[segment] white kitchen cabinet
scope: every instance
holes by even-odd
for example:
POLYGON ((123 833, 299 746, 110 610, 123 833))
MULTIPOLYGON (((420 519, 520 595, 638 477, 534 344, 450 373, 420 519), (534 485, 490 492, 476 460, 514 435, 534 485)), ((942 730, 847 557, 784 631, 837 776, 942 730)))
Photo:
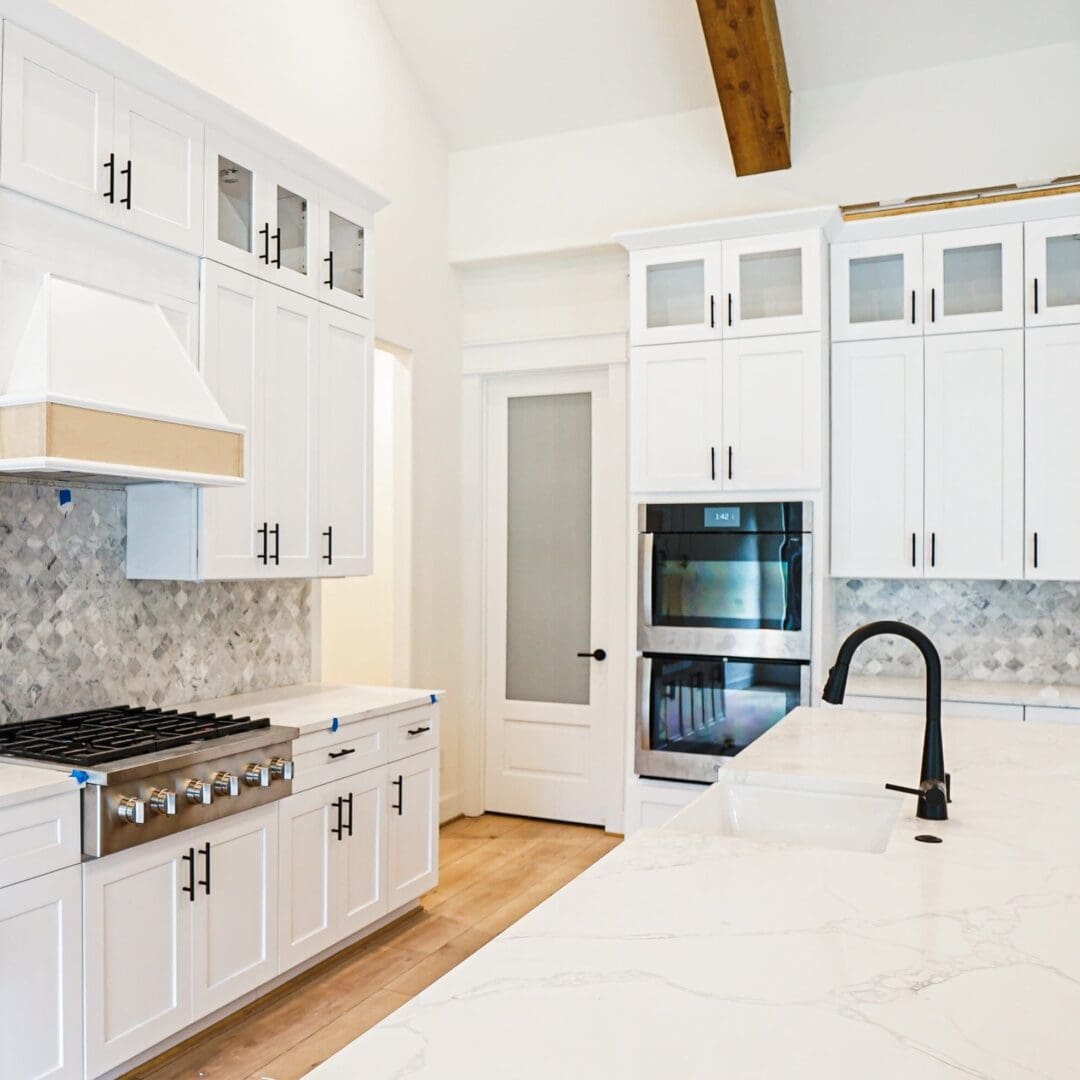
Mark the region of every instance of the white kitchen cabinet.
POLYGON ((1018 330, 927 338, 925 346, 925 544, 924 569, 927 577, 1010 579, 1023 577, 1023 517, 1024 415, 1023 332, 1018 330))
POLYGON ((809 230, 804 232, 729 240, 722 244, 722 278, 725 295, 719 319, 724 338, 774 335, 817 331, 822 328, 823 286, 823 250, 820 230, 809 230))
POLYGON ((0 1064, 4 1076, 16 1080, 74 1080, 83 1076, 82 1031, 82 920, 81 870, 77 864, 0 889, 0 1064))
MULTIPOLYGON (((343 811, 347 828, 337 849, 337 913, 339 937, 347 936, 361 930, 389 911, 391 900, 388 888, 388 853, 390 845, 388 826, 389 804, 387 767, 381 767, 357 774, 344 783, 344 797, 347 801, 343 811)), ((421 833, 425 829, 418 819, 411 819, 411 826, 421 833)))
POLYGON ((278 969, 278 908, 277 807, 270 804, 200 828, 195 852, 197 899, 190 909, 194 920, 192 976, 193 1015, 196 1019, 212 1012, 276 976, 278 969))
POLYGON ((1025 319, 1029 328, 1080 322, 1080 216, 1043 221, 1028 222, 1024 227, 1026 276, 1025 319))
POLYGON ((327 190, 320 192, 317 236, 322 257, 314 271, 318 298, 329 304, 367 318, 373 314, 370 290, 372 253, 370 239, 372 216, 368 210, 327 190))
POLYGON ((832 487, 831 572, 834 576, 899 578, 923 576, 923 531, 923 342, 921 337, 837 343, 832 348, 832 487))
POLYGON ((389 764, 390 791, 388 863, 388 910, 394 910, 437 885, 438 876, 439 755, 438 750, 430 750, 389 764))
POLYGON ((1080 399, 1080 324, 1034 328, 1026 331, 1025 384, 1025 578, 1049 580, 1080 580, 1080 435, 1075 403, 1080 399))
POLYGON ((1014 224, 925 234, 923 239, 924 289, 928 311, 923 325, 927 334, 988 331, 1022 327, 1024 323, 1023 292, 1023 225, 1014 224))
POLYGON ((831 273, 831 333, 833 341, 846 341, 917 336, 923 335, 922 266, 923 240, 921 235, 833 244, 830 251, 831 273))
POLYGON ((321 576, 348 576, 372 573, 373 515, 373 424, 357 422, 357 418, 373 415, 373 337, 368 319, 322 304, 320 308, 319 347, 318 430, 319 454, 317 516, 318 565, 321 576))
POLYGON ((635 492, 708 490, 721 487, 722 414, 722 345, 718 342, 694 343, 636 347, 631 352, 631 475, 635 492))
POLYGON ((630 340, 633 345, 652 345, 685 342, 718 340, 722 335, 721 323, 725 317, 721 287, 721 245, 716 242, 632 252, 630 256, 630 340))
POLYGON ((723 345, 722 411, 723 415, 723 448, 720 465, 722 484, 726 490, 765 490, 813 488, 820 485, 822 445, 821 423, 823 363, 821 334, 810 333, 727 341, 723 345))
POLYGON ((0 184, 169 245, 195 252, 201 251, 203 223, 203 125, 199 121, 11 23, 5 22, 2 112, 3 152, 0 156, 0 184))

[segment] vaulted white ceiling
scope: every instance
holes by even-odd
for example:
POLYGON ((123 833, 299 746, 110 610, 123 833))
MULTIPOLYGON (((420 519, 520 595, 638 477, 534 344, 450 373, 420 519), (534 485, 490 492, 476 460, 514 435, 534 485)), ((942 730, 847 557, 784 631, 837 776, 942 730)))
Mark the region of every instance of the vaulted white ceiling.
MULTIPOLYGON (((694 0, 380 0, 383 11, 454 150, 624 122, 711 106, 717 99, 694 0)), ((984 57, 1080 37, 1080 0, 870 0, 777 0, 792 89, 798 91, 984 57)))

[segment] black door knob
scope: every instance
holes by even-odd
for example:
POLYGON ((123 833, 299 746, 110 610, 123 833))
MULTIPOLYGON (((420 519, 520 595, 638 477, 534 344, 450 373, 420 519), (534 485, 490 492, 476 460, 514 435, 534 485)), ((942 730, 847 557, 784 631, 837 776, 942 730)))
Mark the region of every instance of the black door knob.
POLYGON ((590 658, 598 661, 602 661, 606 659, 607 654, 605 650, 601 648, 598 648, 591 652, 578 652, 576 655, 581 658, 590 658))

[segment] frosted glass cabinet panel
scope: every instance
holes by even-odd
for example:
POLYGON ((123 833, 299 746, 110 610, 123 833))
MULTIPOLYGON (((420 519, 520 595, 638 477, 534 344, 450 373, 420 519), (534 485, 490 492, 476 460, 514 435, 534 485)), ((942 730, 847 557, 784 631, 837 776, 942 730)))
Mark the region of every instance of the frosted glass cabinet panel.
POLYGON ((344 203, 332 194, 323 191, 320 200, 319 247, 321 260, 316 274, 319 299, 359 315, 370 316, 371 300, 369 285, 371 270, 371 249, 368 239, 372 216, 360 208, 344 203))
POLYGON ((722 276, 726 292, 722 308, 723 333, 725 337, 761 336, 814 331, 821 329, 822 259, 821 235, 816 231, 727 241, 723 245, 722 276))
POLYGON ((721 336, 720 287, 720 244, 698 244, 631 253, 630 265, 631 317, 631 342, 636 345, 715 340, 721 336))
POLYGON ((1031 326, 1046 326, 1080 322, 1080 216, 1048 221, 1030 222, 1025 227, 1025 251, 1027 276, 1026 299, 1026 325, 1031 326))
POLYGON ((832 338, 836 341, 894 338, 920 335, 923 331, 923 306, 919 298, 922 286, 922 236, 833 244, 831 250, 831 280, 832 338))
POLYGON ((254 178, 251 170, 223 155, 217 155, 217 183, 218 201, 217 238, 219 242, 248 253, 253 251, 254 178))
POLYGON ((1017 224, 931 234, 924 236, 925 288, 928 317, 925 328, 929 334, 1005 329, 1023 326, 1023 226, 1017 224))

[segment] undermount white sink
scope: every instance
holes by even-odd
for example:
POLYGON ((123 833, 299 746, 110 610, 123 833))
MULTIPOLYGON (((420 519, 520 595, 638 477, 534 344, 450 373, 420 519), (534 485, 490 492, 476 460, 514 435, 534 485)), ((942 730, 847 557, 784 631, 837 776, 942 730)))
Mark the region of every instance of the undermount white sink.
POLYGON ((902 795, 863 783, 721 769, 717 783, 672 818, 664 827, 678 831, 880 854, 885 850, 903 804, 902 795))

